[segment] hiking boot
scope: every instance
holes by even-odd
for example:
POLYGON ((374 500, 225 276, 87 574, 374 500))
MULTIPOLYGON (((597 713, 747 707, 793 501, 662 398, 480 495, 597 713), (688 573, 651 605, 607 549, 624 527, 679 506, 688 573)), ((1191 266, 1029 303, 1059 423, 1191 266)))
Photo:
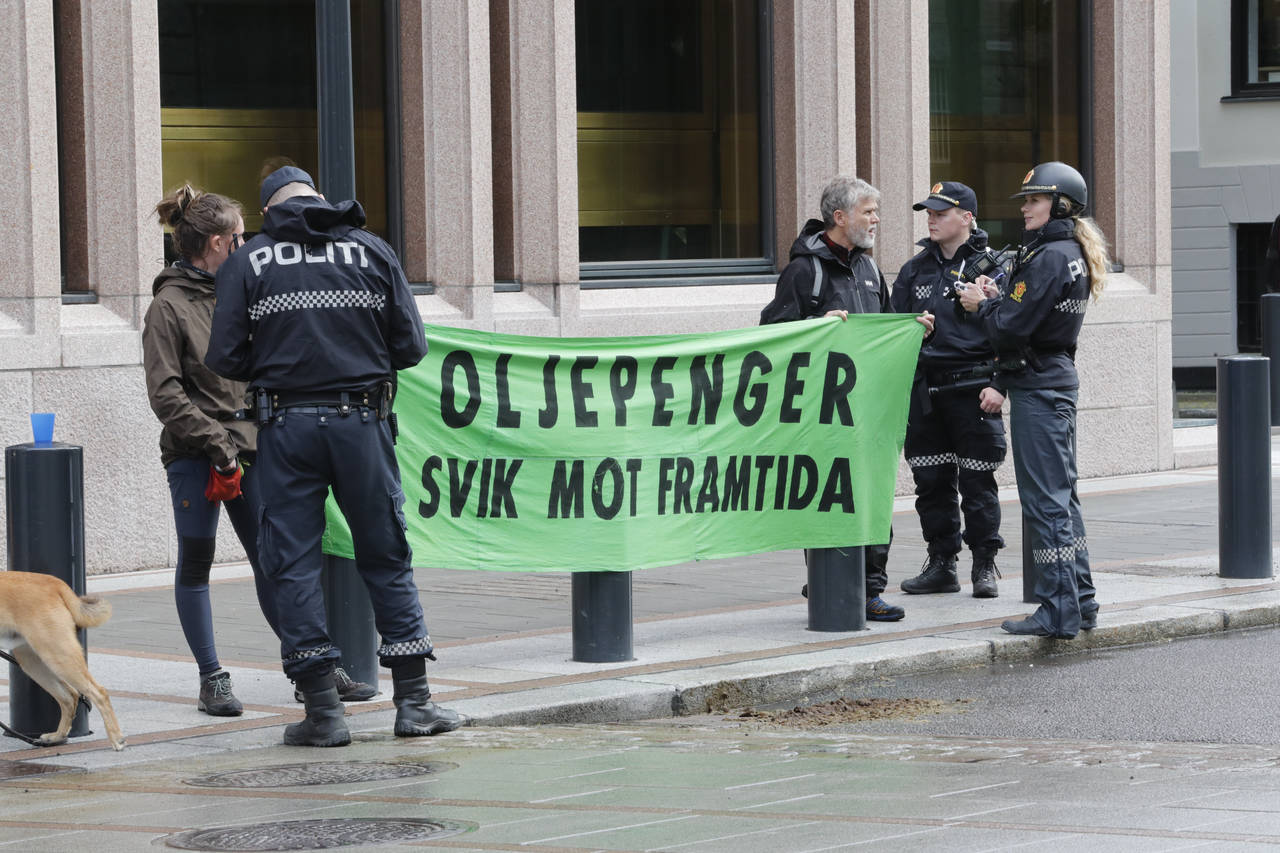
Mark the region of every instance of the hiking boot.
POLYGON ((960 587, 957 576, 956 555, 946 555, 930 554, 919 575, 901 582, 901 591, 910 594, 949 593, 960 592, 960 587))
MULTIPOLYGON (((336 667, 334 671, 335 685, 338 691, 340 699, 345 703, 351 702, 366 701, 374 697, 377 693, 377 688, 373 685, 353 680, 342 667, 336 667)), ((295 686, 294 696, 295 700, 300 703, 304 701, 302 691, 295 686)))
POLYGON ((992 555, 975 556, 971 576, 973 587, 972 595, 976 598, 998 598, 997 578, 1001 577, 992 555))
POLYGON ((1075 635, 1055 634, 1029 617, 1021 620, 1004 620, 1000 627, 1009 634, 1044 637, 1069 640, 1074 639, 1075 635))
POLYGON ((197 709, 212 716, 240 716, 243 712, 242 703, 233 695, 230 674, 220 669, 201 681, 197 709))
POLYGON ((1088 631, 1096 628, 1099 607, 1095 606, 1092 610, 1082 611, 1080 625, 1080 629, 1088 631))
POLYGON ((870 621, 891 622, 903 619, 906 611, 901 607, 886 602, 878 595, 866 601, 866 619, 870 621))
POLYGON ((395 677, 393 699, 397 711, 393 733, 400 737, 429 736, 451 731, 463 725, 465 721, 456 711, 443 708, 430 701, 427 677, 423 675, 411 678, 395 677))
POLYGON ((283 742, 287 745, 325 747, 345 746, 351 742, 350 732, 344 719, 344 710, 331 672, 322 677, 299 679, 298 683, 302 693, 307 715, 303 721, 288 725, 285 730, 283 742))

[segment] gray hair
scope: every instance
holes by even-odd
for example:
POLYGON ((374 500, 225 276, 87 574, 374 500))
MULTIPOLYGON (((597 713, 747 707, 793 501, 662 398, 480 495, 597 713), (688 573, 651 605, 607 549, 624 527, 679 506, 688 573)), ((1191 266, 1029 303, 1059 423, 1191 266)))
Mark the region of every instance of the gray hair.
POLYGON ((271 196, 266 206, 269 207, 280 203, 290 198, 301 196, 315 196, 319 195, 318 191, 307 184, 300 181, 295 181, 284 185, 271 196))
POLYGON ((850 210, 867 198, 879 202, 881 196, 877 189, 862 179, 841 175, 832 179, 823 190, 820 205, 824 224, 828 229, 835 225, 834 215, 837 210, 850 210))

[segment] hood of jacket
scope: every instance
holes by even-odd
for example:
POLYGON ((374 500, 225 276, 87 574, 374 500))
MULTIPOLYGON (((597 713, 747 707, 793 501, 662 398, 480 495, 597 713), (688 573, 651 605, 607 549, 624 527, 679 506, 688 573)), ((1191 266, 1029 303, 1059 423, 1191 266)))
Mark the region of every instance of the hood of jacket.
POLYGON ((195 267, 184 261, 179 261, 165 268, 154 278, 152 290, 153 296, 157 295, 164 287, 171 286, 202 293, 213 294, 215 277, 211 274, 195 267))
POLYGON ((810 219, 806 223, 792 245, 790 252, 790 260, 794 260, 800 257, 813 256, 850 268, 859 256, 868 251, 859 247, 854 247, 850 252, 849 262, 845 263, 838 258, 821 238, 821 234, 826 231, 826 227, 821 220, 810 219))
POLYGON ((307 245, 315 245, 339 239, 355 228, 362 227, 366 221, 366 216, 359 202, 353 200, 332 204, 318 196, 297 196, 267 208, 264 220, 263 231, 276 241, 287 241, 307 245))

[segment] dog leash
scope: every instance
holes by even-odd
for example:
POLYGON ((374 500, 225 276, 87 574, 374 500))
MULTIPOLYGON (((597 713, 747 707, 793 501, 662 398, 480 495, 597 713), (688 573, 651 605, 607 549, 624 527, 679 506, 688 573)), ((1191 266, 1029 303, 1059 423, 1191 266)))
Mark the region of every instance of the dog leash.
MULTIPOLYGON (((0 721, 0 728, 8 735, 14 737, 34 746, 48 746, 45 744, 40 743, 38 739, 20 732, 14 729, 2 721, 0 721)), ((20 670, 22 669, 21 665, 8 651, 0 650, 0 657, 8 661, 20 670)), ((78 698, 78 704, 83 704, 87 710, 91 710, 91 706, 86 698, 82 694, 78 698)), ((9 700, 12 702, 12 695, 9 700)))

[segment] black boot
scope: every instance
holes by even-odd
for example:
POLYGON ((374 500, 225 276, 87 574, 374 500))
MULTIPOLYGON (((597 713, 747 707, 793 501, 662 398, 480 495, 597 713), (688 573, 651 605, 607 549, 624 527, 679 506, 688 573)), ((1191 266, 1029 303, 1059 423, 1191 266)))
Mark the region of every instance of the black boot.
POLYGON ((901 583, 901 590, 909 594, 952 593, 961 591, 958 580, 955 555, 930 554, 920 574, 901 583))
POLYGON ((393 734, 404 737, 429 736, 451 731, 463 725, 465 720, 455 711, 443 708, 430 701, 430 694, 427 677, 423 674, 406 675, 396 671, 400 668, 396 666, 393 670, 394 693, 393 698, 397 711, 393 734))
POLYGON ((973 564, 971 576, 973 587, 972 595, 976 598, 998 598, 998 589, 996 579, 1001 576, 995 564, 994 554, 975 554, 973 564))
POLYGON ((332 671, 320 677, 299 678, 297 684, 302 693, 307 716, 303 721, 286 726, 283 743, 290 745, 327 747, 345 746, 351 742, 351 736, 344 719, 344 707, 340 700, 332 671))

